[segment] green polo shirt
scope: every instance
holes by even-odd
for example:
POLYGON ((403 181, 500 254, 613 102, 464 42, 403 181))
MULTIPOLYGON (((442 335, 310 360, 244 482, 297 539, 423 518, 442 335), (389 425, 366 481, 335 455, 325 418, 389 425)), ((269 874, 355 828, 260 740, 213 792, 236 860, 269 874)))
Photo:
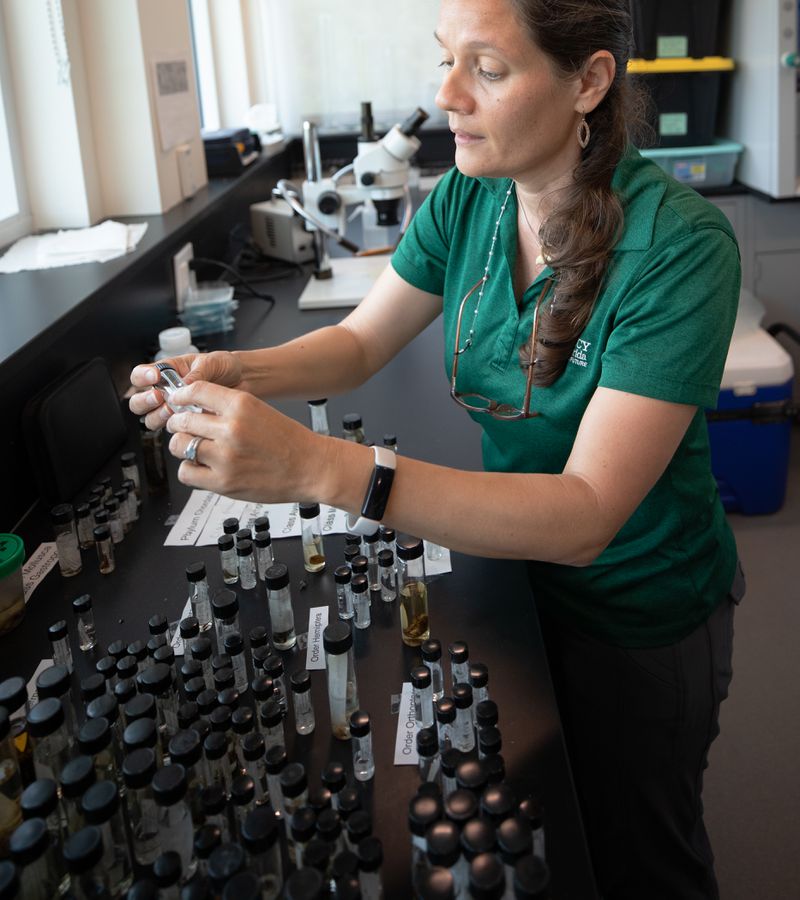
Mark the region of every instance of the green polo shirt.
MULTIPOLYGON (((704 407, 715 406, 738 303, 740 271, 739 252, 729 222, 715 207, 631 149, 618 166, 612 184, 623 205, 626 225, 613 254, 601 294, 563 374, 548 388, 533 387, 532 404, 539 417, 507 423, 482 414, 472 414, 483 429, 483 465, 490 471, 562 473, 584 412, 598 385, 699 408, 667 469, 605 551, 587 568, 533 561, 529 565, 536 602, 567 625, 623 647, 659 646, 680 640, 704 620, 731 588, 737 553, 711 471, 704 407)), ((450 377, 457 310, 462 297, 481 276, 509 179, 471 179, 453 169, 443 178, 418 211, 391 262, 399 275, 415 287, 443 296, 445 369, 450 377)), ((471 349, 460 357, 457 389, 521 406, 526 385, 517 350, 530 336, 534 304, 550 271, 546 269, 526 291, 519 310, 514 300, 512 280, 517 248, 517 205, 513 191, 500 226, 471 349)), ((471 324, 477 290, 465 308, 461 339, 471 324)))

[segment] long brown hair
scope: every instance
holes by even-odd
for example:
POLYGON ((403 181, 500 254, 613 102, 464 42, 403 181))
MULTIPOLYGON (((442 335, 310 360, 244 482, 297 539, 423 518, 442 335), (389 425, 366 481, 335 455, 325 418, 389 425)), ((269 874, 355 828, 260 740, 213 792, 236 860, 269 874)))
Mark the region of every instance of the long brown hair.
MULTIPOLYGON (((613 249, 623 227, 623 210, 611 186, 612 175, 630 140, 641 131, 644 101, 629 82, 626 73, 632 42, 629 0, 509 0, 536 45, 549 57, 557 73, 567 79, 578 77, 589 57, 598 50, 609 50, 616 62, 615 78, 602 102, 586 118, 592 134, 582 154, 571 185, 561 194, 557 208, 543 221, 539 235, 543 254, 554 271, 555 288, 552 301, 541 306, 535 353, 534 384, 542 386, 550 385, 564 372, 577 340, 589 319, 613 249)), ((530 342, 519 351, 523 366, 530 357, 530 342)))

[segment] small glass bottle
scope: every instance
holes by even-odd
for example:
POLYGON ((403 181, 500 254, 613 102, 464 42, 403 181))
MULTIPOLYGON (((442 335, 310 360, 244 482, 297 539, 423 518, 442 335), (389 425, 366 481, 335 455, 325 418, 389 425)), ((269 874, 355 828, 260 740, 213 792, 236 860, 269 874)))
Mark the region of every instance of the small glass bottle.
POLYGON ((496 827, 507 818, 514 815, 517 811, 517 805, 515 793, 509 785, 505 784, 487 785, 480 798, 480 817, 496 827))
POLYGON ((419 728, 430 728, 434 726, 435 722, 433 701, 431 671, 425 666, 416 666, 411 671, 411 679, 414 695, 415 717, 419 728))
POLYGON ((475 720, 477 728, 493 727, 497 726, 499 718, 497 704, 491 700, 484 700, 475 704, 475 720))
POLYGON ((236 547, 240 543, 244 541, 252 541, 252 533, 249 527, 243 527, 238 530, 234 536, 236 547))
POLYGON ((153 751, 158 765, 162 765, 163 759, 158 739, 158 727, 155 719, 144 717, 130 722, 123 732, 123 745, 126 756, 139 749, 149 749, 153 751))
POLYGON ((48 627, 48 638, 51 644, 52 651, 54 664, 65 667, 69 673, 73 672, 74 667, 68 632, 67 624, 65 620, 59 620, 48 627))
POLYGON ((329 437, 330 433, 327 412, 327 398, 308 400, 311 428, 313 432, 329 437))
POLYGON ((160 900, 180 900, 180 886, 182 871, 182 863, 180 855, 172 850, 167 850, 159 855, 153 864, 152 870, 153 878, 157 887, 160 900))
POLYGON ((233 816, 236 834, 241 836, 241 830, 248 813, 254 809, 255 799, 255 781, 246 773, 237 775, 232 779, 231 794, 231 804, 233 808, 233 816))
POLYGON ((295 726, 297 733, 303 735, 312 733, 315 728, 315 718, 311 693, 311 676, 307 670, 303 669, 292 674, 290 680, 295 720, 295 726))
POLYGON ((419 730, 416 736, 416 744, 419 772, 421 782, 428 782, 439 783, 440 777, 440 758, 437 734, 434 728, 426 727, 419 730))
POLYGON ((285 813, 289 817, 293 816, 301 807, 307 805, 308 795, 307 777, 304 765, 294 762, 286 765, 279 777, 285 813))
POLYGON ((57 845, 52 841, 46 822, 40 818, 32 818, 22 823, 11 836, 9 846, 11 857, 18 868, 19 883, 20 887, 17 896, 23 900, 48 900, 65 894, 69 886, 69 877, 65 875, 59 862, 57 845))
MULTIPOLYGON (((103 719, 108 723, 111 733, 111 747, 117 768, 122 758, 122 737, 124 729, 119 700, 120 693, 115 688, 115 695, 104 694, 88 703, 86 707, 86 714, 87 722, 96 719, 103 719)), ((118 779, 124 794, 124 784, 121 780, 121 774, 118 779)), ((130 696, 131 699, 135 694, 135 685, 133 691, 130 696)), ((99 774, 98 777, 106 777, 99 774)))
POLYGON ((238 895, 234 894, 232 898, 228 891, 223 894, 224 888, 240 873, 244 871, 247 861, 246 853, 240 844, 231 842, 222 844, 213 850, 208 861, 208 876, 212 890, 211 896, 220 900, 238 900, 238 895))
POLYGON ((277 650, 288 650, 294 647, 297 641, 294 623, 294 616, 290 589, 288 568, 282 563, 277 563, 267 569, 265 574, 273 645, 277 650))
POLYGON ((347 440, 361 444, 365 444, 365 435, 361 415, 357 413, 349 413, 344 416, 342 422, 342 437, 347 440))
POLYGON ((450 663, 451 685, 454 686, 459 683, 469 684, 469 651, 468 644, 464 641, 456 641, 449 645, 448 650, 450 658, 450 663))
POLYGON ((117 782, 119 775, 117 769, 115 751, 111 724, 103 716, 86 720, 78 734, 78 747, 81 753, 93 759, 96 780, 108 780, 117 782))
POLYGON ((291 839, 288 843, 289 856, 291 861, 298 869, 303 867, 305 863, 304 855, 306 847, 316 834, 316 828, 317 814, 310 806, 305 806, 296 811, 291 818, 290 834, 291 839))
POLYGON ((169 742, 169 755, 171 764, 180 764, 185 769, 187 782, 186 797, 194 827, 199 827, 203 821, 203 814, 200 794, 204 786, 202 761, 203 747, 199 732, 193 728, 188 728, 177 733, 169 742))
POLYGON ((81 755, 73 758, 62 769, 59 782, 62 806, 66 822, 66 832, 71 833, 81 828, 84 824, 80 801, 82 796, 96 781, 96 774, 93 757, 81 755))
POLYGON ((236 690, 241 694, 245 693, 249 687, 244 649, 244 643, 241 635, 236 632, 225 635, 224 644, 225 653, 231 658, 231 667, 233 670, 236 690))
MULTIPOLYGON (((258 878, 259 894, 260 900, 275 900, 280 896, 283 880, 279 823, 271 809, 264 807, 250 811, 245 818, 241 831, 241 839, 248 856, 250 870, 258 878)), ((233 892, 230 896, 240 896, 233 892)))
POLYGON ((95 666, 96 671, 103 676, 105 684, 105 692, 112 694, 116 684, 117 674, 117 667, 116 662, 112 656, 105 656, 98 660, 95 666))
POLYGON ((254 674, 261 667, 256 665, 254 657, 254 651, 259 648, 266 648, 269 652, 269 633, 266 627, 261 624, 250 629, 248 634, 248 638, 250 649, 251 663, 254 674))
POLYGON ((472 718, 472 707, 473 703, 472 690, 468 683, 456 683, 453 689, 453 698, 456 709, 456 721, 451 727, 451 739, 454 747, 463 752, 470 752, 475 746, 475 733, 472 718))
POLYGON ((194 639, 189 648, 189 652, 192 659, 200 663, 202 668, 202 675, 207 689, 213 689, 213 674, 211 662, 212 654, 212 645, 210 640, 205 637, 199 637, 194 639))
POLYGON ((351 582, 351 572, 349 566, 343 565, 337 567, 334 571, 334 581, 336 586, 337 602, 337 610, 339 618, 343 620, 349 620, 353 618, 354 614, 354 610, 352 594, 350 586, 351 582))
POLYGON ((396 547, 396 534, 393 528, 383 525, 379 528, 379 532, 381 543, 381 549, 387 549, 395 553, 396 547))
POLYGON ((224 646, 224 641, 227 634, 236 633, 241 633, 239 622, 239 603, 237 595, 231 589, 222 589, 217 592, 212 601, 212 608, 218 648, 221 653, 224 646))
POLYGON ((396 453, 398 452, 397 436, 393 433, 388 433, 383 435, 383 446, 392 451, 396 453))
POLYGON ((411 836, 411 876, 412 886, 419 891, 424 875, 429 869, 427 857, 427 848, 426 833, 429 827, 441 819, 443 811, 441 799, 428 793, 424 794, 417 793, 409 803, 408 823, 411 836))
POLYGON ((338 812, 329 807, 318 812, 317 825, 317 837, 329 844, 331 859, 335 858, 338 854, 348 851, 344 836, 341 818, 338 812))
POLYGON ((368 579, 366 575, 360 574, 352 576, 350 587, 353 598, 354 614, 354 624, 357 629, 367 629, 371 624, 371 617, 368 579))
POLYGON ((199 879, 206 879, 208 862, 211 853, 222 844, 222 831, 217 825, 207 822, 195 831, 193 843, 193 851, 198 864, 197 874, 199 879))
POLYGON ((346 786, 346 771, 344 765, 340 762, 332 759, 326 766, 321 775, 321 781, 325 788, 330 792, 331 802, 331 808, 338 811, 339 807, 339 794, 346 786))
POLYGON ((381 598, 385 602, 393 602, 397 597, 397 584, 394 553, 390 550, 386 549, 382 549, 377 553, 381 598))
POLYGON ((380 535, 378 530, 370 534, 362 536, 361 550, 368 563, 367 574, 369 581, 369 591, 379 591, 381 587, 380 571, 378 557, 380 549, 380 535))
POLYGON ((224 584, 229 585, 238 583, 239 574, 238 571, 238 559, 235 548, 234 537, 229 534, 223 534, 218 538, 217 543, 220 556, 220 562, 224 584))
MULTIPOLYGON (((201 793, 201 800, 204 818, 206 825, 211 825, 217 828, 221 839, 219 843, 228 843, 231 839, 230 819, 227 814, 227 795, 222 785, 215 783, 204 788, 201 793)), ((209 853, 215 848, 210 848, 209 853)))
POLYGON ((140 671, 146 663, 148 656, 146 643, 140 640, 136 640, 128 644, 127 651, 128 654, 135 657, 139 665, 140 671))
POLYGON ((263 805, 267 803, 269 798, 269 790, 267 780, 265 761, 266 745, 264 737, 260 732, 251 731, 242 738, 241 745, 244 772, 252 778, 255 786, 255 799, 256 805, 263 805))
POLYGON ((156 756, 151 748, 139 748, 127 754, 123 762, 123 775, 126 787, 126 803, 135 859, 140 866, 151 865, 160 852, 157 816, 157 811, 152 791, 152 781, 156 771, 156 756))
POLYGON ((544 809, 538 799, 533 796, 528 796, 519 803, 519 815, 527 821, 531 828, 533 853, 542 860, 546 859, 545 846, 544 809))
POLYGON ((51 519, 58 558, 59 569, 64 577, 71 577, 80 573, 82 568, 79 544, 72 506, 68 504, 59 504, 51 509, 51 519))
POLYGON ((148 621, 148 629, 151 636, 155 637, 160 635, 164 635, 167 645, 171 642, 173 635, 167 618, 163 613, 152 615, 148 621))
POLYGON ((86 705, 98 697, 106 695, 105 677, 96 671, 94 672, 80 681, 80 690, 81 698, 86 705))
POLYGON ((253 520, 252 527, 253 535, 257 536, 261 534, 270 532, 270 521, 268 515, 262 515, 257 517, 253 520))
POLYGON ((22 780, 16 750, 14 746, 9 715, 5 708, 0 707, 0 847, 6 848, 10 836, 22 821, 20 802, 22 791, 22 780))
POLYGON ((481 761, 471 758, 461 760, 456 771, 456 782, 459 790, 465 790, 473 794, 477 801, 481 798, 483 793, 487 786, 488 782, 486 772, 481 761))
POLYGON ((135 452, 130 451, 122 454, 120 458, 122 481, 130 479, 133 483, 137 504, 141 506, 141 481, 139 469, 135 452))
POLYGON ((340 740, 348 740, 350 736, 350 717, 359 707, 353 648, 353 636, 350 624, 341 620, 327 626, 323 633, 323 643, 326 655, 327 682, 331 725, 333 736, 340 740))
POLYGON ((550 871, 545 861, 536 854, 528 854, 517 861, 514 868, 513 883, 514 896, 520 900, 547 900, 550 896, 550 871))
POLYGON ((45 820, 53 843, 59 848, 63 840, 63 828, 61 811, 59 801, 57 784, 52 779, 35 779, 22 793, 20 800, 22 819, 27 820, 34 818, 40 818, 45 820))
POLYGON ((497 848, 505 870, 505 877, 508 882, 513 885, 514 871, 515 867, 520 860, 533 852, 533 842, 531 826, 527 820, 520 816, 505 818, 497 828, 497 848))
POLYGON ((285 736, 283 720, 285 714, 277 696, 273 696, 261 705, 260 714, 261 733, 263 734, 267 748, 275 746, 285 746, 285 736))
POLYGON ((304 564, 306 572, 315 573, 325 570, 326 560, 320 522, 320 508, 319 503, 299 503, 299 513, 301 521, 301 535, 304 564))
POLYGON ((130 511, 131 505, 129 501, 129 493, 128 488, 122 486, 114 492, 114 498, 119 505, 119 515, 122 523, 123 531, 126 534, 130 532, 133 522, 130 511))
POLYGON ((76 520, 78 540, 80 549, 90 549, 94 543, 93 531, 94 523, 93 513, 88 503, 81 503, 76 508, 76 520))
POLYGON ((231 727, 234 737, 234 744, 237 763, 242 772, 247 770, 243 749, 245 739, 253 733, 263 737, 256 728, 256 714, 251 706, 243 705, 233 710, 231 717, 231 727))
POLYGON ((33 742, 33 762, 37 778, 49 778, 58 781, 61 771, 71 757, 70 736, 65 723, 65 715, 61 701, 54 696, 40 701, 28 713, 28 730, 33 742))
POLYGON ((286 712, 288 708, 288 702, 283 661, 281 656, 274 653, 265 658, 263 665, 263 670, 266 676, 272 680, 273 692, 277 698, 283 711, 286 712))
POLYGON ((430 638, 427 589, 425 581, 425 569, 423 543, 419 538, 408 538, 396 542, 399 563, 398 582, 398 590, 400 601, 402 640, 408 646, 417 647, 430 638))
POLYGON ((269 794, 269 801, 277 817, 286 818, 286 810, 281 783, 281 776, 288 763, 288 758, 284 747, 273 747, 268 749, 265 755, 265 765, 269 794))
POLYGON ((105 502, 104 507, 108 515, 108 524, 110 529, 112 542, 115 544, 121 543, 124 537, 124 530, 118 501, 113 498, 105 502))
POLYGON ((358 843, 359 879, 362 900, 380 900, 384 897, 382 878, 380 869, 383 861, 382 841, 377 836, 368 836, 358 843))
POLYGON ((362 575, 367 576, 368 568, 369 564, 367 558, 360 553, 348 561, 353 575, 362 575))
POLYGON ((172 673, 169 666, 164 663, 155 663, 137 676, 137 681, 140 692, 150 694, 155 698, 159 733, 163 750, 166 755, 168 740, 178 732, 177 713, 177 699, 173 687, 172 673))
POLYGON ((174 413, 189 411, 187 412, 202 413, 202 408, 196 405, 190 404, 183 406, 178 406, 170 402, 175 392, 186 385, 176 370, 166 362, 160 361, 155 363, 156 368, 159 370, 161 378, 155 387, 164 395, 165 403, 174 413))
POLYGON ((236 546, 236 550, 239 580, 241 587, 246 590, 251 590, 256 587, 257 583, 256 563, 253 551, 253 541, 248 539, 239 541, 236 546))
POLYGON ((454 894, 456 898, 466 898, 470 896, 467 883, 468 871, 465 865, 460 865, 462 859, 459 828, 452 822, 444 820, 435 822, 429 827, 426 833, 427 855, 430 866, 435 867, 441 867, 449 871, 453 879, 454 885, 454 894))
POLYGON ((373 754, 370 715, 364 710, 355 710, 350 717, 349 724, 352 744, 353 766, 353 773, 356 780, 362 782, 369 781, 374 777, 375 767, 373 754))
POLYGON ((473 719, 477 727, 477 707, 480 702, 490 699, 488 687, 489 675, 488 667, 484 663, 474 662, 468 664, 468 682, 472 688, 473 692, 473 719))
POLYGON ((361 557, 360 548, 360 539, 357 545, 349 544, 345 546, 343 555, 346 563, 350 568, 352 574, 354 560, 355 560, 361 557))
POLYGON ((482 760, 490 756, 499 754, 502 750, 502 737, 498 728, 494 726, 478 729, 477 737, 478 751, 478 757, 482 760))
POLYGON ((275 563, 271 537, 270 533, 267 531, 256 534, 253 543, 256 562, 257 574, 259 580, 264 582, 267 569, 275 563))
POLYGON ((132 526, 139 518, 139 511, 141 502, 136 492, 135 486, 132 479, 123 479, 122 486, 127 492, 128 518, 132 526))
POLYGON ((97 525, 93 530, 100 574, 109 575, 115 570, 115 560, 111 530, 107 524, 97 525))
POLYGON ((440 641, 436 639, 427 639, 421 646, 421 651, 423 662, 431 671, 433 699, 435 702, 444 696, 444 677, 441 662, 441 656, 442 650, 440 641))
POLYGON ((222 788, 228 798, 230 797, 232 774, 229 756, 229 742, 225 731, 213 731, 204 739, 205 775, 206 785, 217 784, 222 788))
POLYGON ((435 715, 437 727, 438 738, 440 753, 444 753, 448 749, 453 746, 452 730, 456 719, 456 708, 454 700, 449 697, 443 697, 434 702, 435 715))
POLYGON ((183 875, 187 880, 191 878, 197 868, 193 855, 193 831, 191 814, 185 799, 188 785, 186 771, 182 765, 172 764, 158 770, 153 777, 152 788, 157 810, 158 839, 161 851, 170 850, 178 853, 181 858, 183 875))
POLYGON ((106 780, 98 782, 86 791, 81 800, 81 807, 86 824, 99 828, 103 839, 102 869, 107 873, 111 890, 111 896, 122 896, 132 883, 132 863, 124 821, 121 809, 119 788, 115 782, 106 780))
POLYGON ((239 519, 236 517, 228 517, 223 520, 223 534, 235 536, 240 527, 239 519))

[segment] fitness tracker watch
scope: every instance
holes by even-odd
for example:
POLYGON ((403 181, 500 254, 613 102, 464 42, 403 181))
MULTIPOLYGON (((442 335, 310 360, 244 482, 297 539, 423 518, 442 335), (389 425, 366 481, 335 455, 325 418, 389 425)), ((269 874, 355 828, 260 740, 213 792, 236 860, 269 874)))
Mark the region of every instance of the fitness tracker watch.
POLYGON ((347 519, 347 526, 349 531, 363 535, 371 535, 377 531, 386 509, 395 473, 396 463, 396 454, 392 451, 385 447, 373 446, 375 465, 363 502, 360 515, 356 518, 348 514, 347 519))

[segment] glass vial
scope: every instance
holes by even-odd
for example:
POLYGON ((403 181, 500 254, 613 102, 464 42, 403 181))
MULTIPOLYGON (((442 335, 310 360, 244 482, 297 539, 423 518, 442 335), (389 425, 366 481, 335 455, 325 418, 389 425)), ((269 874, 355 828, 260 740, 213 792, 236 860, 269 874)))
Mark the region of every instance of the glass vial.
POLYGON ((315 720, 311 692, 311 675, 305 668, 292 674, 290 680, 295 720, 295 726, 297 733, 302 735, 313 733, 315 726, 315 720))
POLYGON ((380 870, 383 860, 382 842, 378 837, 370 836, 361 840, 358 845, 359 879, 362 900, 380 900, 384 897, 381 872, 380 870))
POLYGON ((227 634, 240 633, 239 618, 239 602, 236 594, 231 589, 222 589, 217 592, 212 601, 212 608, 218 648, 221 653, 224 647, 224 641, 227 634))
POLYGON ((45 819, 33 818, 22 823, 11 836, 9 847, 13 862, 17 865, 19 873, 19 891, 17 896, 23 900, 48 900, 65 894, 69 886, 69 877, 63 875, 55 843, 52 841, 45 819))
POLYGON ((197 621, 200 632, 204 632, 210 629, 212 624, 212 614, 206 568, 204 562, 195 562, 186 567, 186 575, 189 586, 189 597, 192 614, 197 621))
POLYGON ((418 766, 421 783, 429 782, 439 783, 440 773, 440 757, 437 733, 435 729, 426 727, 418 731, 416 738, 416 746, 418 757, 418 766))
POLYGON ((261 731, 264 737, 267 749, 277 746, 285 746, 284 717, 285 713, 277 697, 273 695, 261 705, 260 714, 261 731))
POLYGON ((78 643, 81 651, 87 652, 93 649, 97 644, 91 598, 87 593, 73 600, 72 605, 73 611, 76 616, 77 624, 78 643))
POLYGON ((59 504, 51 509, 51 519, 58 558, 59 569, 64 577, 72 577, 81 572, 81 557, 73 510, 69 504, 59 504))
POLYGON ((377 556, 378 563, 381 598, 384 602, 393 602, 397 597, 397 584, 394 554, 390 549, 380 549, 377 556))
POLYGON ((236 547, 239 581, 243 589, 247 590, 251 590, 256 587, 257 581, 256 563, 253 551, 253 544, 251 540, 242 540, 237 543, 236 547))
POLYGON ((257 533, 253 541, 257 572, 257 576, 260 581, 264 581, 266 570, 274 564, 274 556, 270 532, 268 531, 257 533))
POLYGON ((351 589, 351 572, 349 566, 343 565, 337 567, 334 571, 334 580, 336 588, 338 617, 343 620, 353 619, 354 613, 353 599, 351 589))
POLYGON ((153 777, 152 786, 154 799, 157 807, 156 814, 159 846, 162 853, 170 850, 176 852, 181 858, 183 877, 189 880, 197 867, 193 855, 193 830, 191 814, 185 799, 187 788, 186 770, 179 763, 161 767, 153 777))
POLYGON ((95 527, 93 531, 100 573, 105 575, 110 574, 115 570, 115 561, 111 531, 109 525, 103 524, 95 527))
POLYGON ((139 469, 135 452, 128 451, 122 454, 120 458, 121 471, 123 481, 130 479, 133 484, 137 505, 141 505, 141 481, 139 469))
POLYGON ((295 646, 297 640, 295 632, 294 619, 290 589, 288 568, 282 563, 276 563, 265 572, 273 646, 279 650, 288 650, 295 646))
POLYGON ((453 746, 463 752, 470 752, 475 746, 475 733, 472 718, 472 707, 473 703, 472 690, 469 684, 459 683, 453 687, 453 698, 456 709, 456 719, 451 731, 453 746))
POLYGON ((373 533, 362 537, 362 543, 361 548, 363 556, 367 559, 367 574, 369 581, 369 591, 380 591, 381 585, 378 557, 380 549, 380 536, 378 530, 373 533))
POLYGON ((357 629, 365 629, 369 627, 371 623, 370 602, 369 593, 368 589, 369 585, 367 575, 360 574, 352 576, 350 588, 353 598, 354 614, 354 624, 357 629))
POLYGON ((488 667, 482 663, 470 663, 468 667, 468 682, 472 688, 473 692, 473 721, 477 728, 477 708, 479 703, 490 699, 488 687, 489 676, 488 667))
POLYGON ((444 696, 444 677, 441 662, 441 658, 442 650, 440 641, 436 639, 430 639, 421 644, 421 653, 424 665, 428 667, 431 672, 433 698, 434 702, 440 699, 444 696))
POLYGON ((281 776, 288 763, 287 753, 284 747, 272 747, 265 753, 265 765, 269 794, 269 801, 277 817, 286 818, 286 810, 281 783, 281 776))
POLYGON ((304 563, 304 567, 307 572, 314 573, 322 571, 325 567, 326 561, 320 523, 320 507, 318 503, 299 503, 299 511, 301 522, 301 534, 304 563))
POLYGON ((351 715, 358 710, 358 695, 353 652, 353 636, 349 622, 339 621, 326 626, 323 635, 323 643, 326 654, 326 662, 328 693, 331 725, 333 736, 340 740, 348 740, 350 736, 349 724, 351 715))
POLYGON ((48 627, 48 638, 51 644, 54 664, 64 666, 71 674, 73 671, 73 661, 68 632, 67 624, 65 620, 59 620, 48 627))
POLYGON ((361 415, 357 413, 349 413, 344 416, 342 422, 342 437, 347 440, 361 444, 365 444, 365 435, 361 415))
POLYGON ((94 543, 93 532, 94 522, 93 513, 88 503, 81 503, 76 508, 76 520, 78 540, 80 549, 88 549, 92 547, 94 543))
POLYGON ((119 503, 114 497, 103 505, 108 515, 108 522, 111 533, 112 542, 115 544, 121 543, 124 537, 124 528, 123 521, 121 516, 119 503))
POLYGON ((234 544, 234 539, 232 535, 228 534, 223 534, 217 539, 217 544, 220 555, 220 561, 224 583, 229 585, 238 583, 238 560, 234 544))
POLYGON ((397 436, 393 433, 388 433, 383 435, 383 446, 392 451, 396 453, 398 452, 397 436))
POLYGON ((170 402, 172 397, 176 391, 185 386, 184 382, 175 369, 166 362, 156 362, 156 367, 160 372, 161 377, 156 387, 165 396, 165 402, 173 412, 186 412, 203 413, 202 408, 196 405, 178 406, 170 402))
POLYGON ((452 729, 456 719, 456 708, 453 699, 448 697, 442 697, 434 702, 436 720, 440 753, 444 753, 448 749, 453 746, 452 741, 452 729))
POLYGON ((451 683, 452 687, 459 683, 469 684, 469 651, 468 644, 464 641, 456 641, 449 645, 451 683))
POLYGON ((429 639, 430 634, 423 543, 421 539, 410 537, 396 542, 399 563, 398 582, 398 589, 400 600, 402 639, 407 646, 417 647, 429 639))
POLYGON ((292 816, 301 808, 307 805, 308 799, 308 787, 305 767, 299 763, 289 763, 282 771, 279 778, 285 812, 288 817, 292 816))
MULTIPOLYGON (((257 896, 263 900, 275 900, 280 896, 283 882, 283 874, 279 823, 270 809, 254 809, 246 815, 241 831, 241 839, 248 856, 250 870, 257 880, 257 896)), ((239 896, 236 892, 231 890, 232 896, 239 896)))
POLYGON ((125 797, 135 860, 141 866, 151 865, 160 853, 158 834, 157 812, 152 790, 152 779, 156 772, 156 756, 152 749, 143 747, 132 751, 125 756, 123 763, 123 776, 127 790, 125 797))
POLYGON ((330 433, 327 412, 327 398, 308 400, 311 428, 314 432, 328 437, 330 433))
POLYGON ((231 658, 231 667, 233 670, 235 687, 239 694, 244 694, 249 688, 243 638, 238 632, 227 634, 224 641, 224 647, 225 653, 231 658))
POLYGON ((362 782, 368 781, 373 778, 375 771, 375 766, 372 748, 371 723, 369 714, 362 710, 357 710, 351 715, 349 720, 353 761, 353 772, 356 780, 362 782))
POLYGON ((81 807, 86 825, 93 825, 100 830, 103 840, 103 853, 101 861, 101 868, 108 876, 112 896, 122 896, 132 883, 132 862, 121 807, 119 790, 114 780, 99 781, 86 791, 81 800, 81 807))
POLYGON ((433 727, 435 723, 432 690, 432 683, 430 670, 425 666, 418 666, 411 670, 411 681, 413 689, 416 722, 419 728, 424 729, 433 727))
POLYGON ((33 761, 36 778, 49 778, 58 782, 62 770, 69 760, 71 755, 70 738, 65 722, 64 710, 60 701, 56 696, 41 700, 28 713, 28 729, 33 745, 33 761))
POLYGON ((71 680, 69 671, 65 666, 57 665, 52 665, 42 671, 36 679, 36 687, 39 700, 43 700, 50 697, 58 698, 62 704, 64 711, 64 718, 66 727, 71 739, 77 738, 78 722, 76 709, 70 697, 71 680))

